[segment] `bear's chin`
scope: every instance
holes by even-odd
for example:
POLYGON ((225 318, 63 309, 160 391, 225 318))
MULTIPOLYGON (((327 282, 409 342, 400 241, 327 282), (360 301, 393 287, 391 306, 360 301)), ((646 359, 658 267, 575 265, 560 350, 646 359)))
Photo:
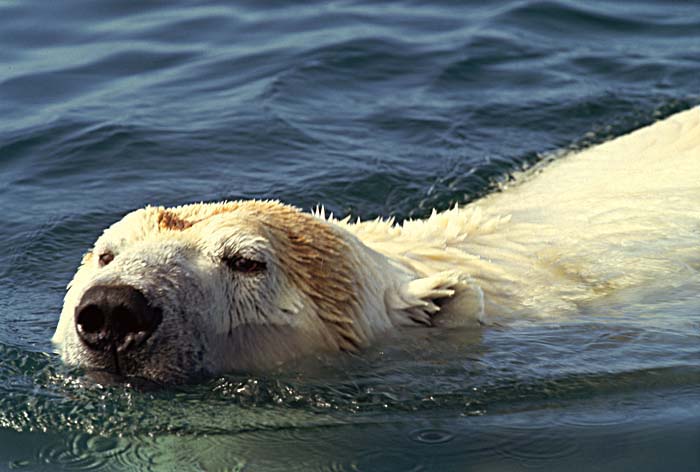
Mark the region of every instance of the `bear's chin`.
MULTIPOLYGON (((198 382, 207 376, 202 372, 190 366, 180 365, 172 359, 158 356, 147 356, 145 352, 119 353, 115 351, 90 351, 82 350, 77 358, 73 358, 71 363, 83 371, 88 379, 97 383, 105 385, 128 384, 158 386, 198 382)), ((157 353, 159 349, 158 345, 151 348, 157 353)))

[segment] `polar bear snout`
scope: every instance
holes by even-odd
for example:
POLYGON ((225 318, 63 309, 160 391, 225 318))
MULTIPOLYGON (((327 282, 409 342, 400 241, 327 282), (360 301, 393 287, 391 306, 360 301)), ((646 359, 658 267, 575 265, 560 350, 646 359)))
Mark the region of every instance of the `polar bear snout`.
POLYGON ((75 311, 75 327, 79 338, 86 347, 94 351, 115 352, 124 352, 135 348, 141 345, 156 331, 162 320, 162 310, 150 305, 143 293, 135 288, 128 285, 98 285, 90 288, 83 295, 75 311))

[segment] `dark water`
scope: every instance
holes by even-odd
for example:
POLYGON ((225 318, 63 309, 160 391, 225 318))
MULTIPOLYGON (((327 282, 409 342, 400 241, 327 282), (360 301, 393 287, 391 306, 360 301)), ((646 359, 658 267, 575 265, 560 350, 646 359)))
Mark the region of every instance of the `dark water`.
POLYGON ((106 226, 130 210, 151 203, 166 204, 257 197, 278 198, 308 209, 320 202, 338 215, 417 217, 485 194, 493 184, 547 153, 603 141, 700 102, 700 5, 696 2, 447 2, 259 2, 68 2, 0 1, 0 250, 0 469, 39 470, 474 470, 700 470, 700 274, 690 272, 687 283, 670 292, 647 291, 632 305, 611 305, 560 323, 529 322, 482 330, 410 330, 356 357, 325 358, 264 377, 231 376, 166 391, 144 391, 126 386, 104 386, 61 366, 49 341, 59 315, 64 289, 83 253, 106 226))

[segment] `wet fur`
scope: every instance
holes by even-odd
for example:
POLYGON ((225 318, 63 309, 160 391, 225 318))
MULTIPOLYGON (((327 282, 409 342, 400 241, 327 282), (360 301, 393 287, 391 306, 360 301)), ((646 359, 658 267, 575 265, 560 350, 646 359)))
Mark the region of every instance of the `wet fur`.
POLYGON ((131 213, 107 229, 84 259, 69 287, 55 338, 67 363, 110 370, 117 364, 125 373, 168 383, 227 371, 264 369, 298 356, 324 350, 357 350, 397 325, 474 324, 496 317, 563 316, 602 297, 663 278, 668 284, 688 271, 700 271, 700 109, 696 108, 521 176, 514 185, 469 205, 398 225, 391 220, 361 222, 339 221, 319 211, 313 215, 274 201, 246 201, 188 205, 172 208, 148 207, 131 213), (89 352, 75 336, 74 311, 83 293, 95 284, 129 284, 141 290, 152 303, 163 309, 164 322, 141 350, 117 359, 89 352), (266 273, 252 278, 231 273, 221 259, 232 252, 265 259, 266 273), (115 254, 112 264, 99 268, 99 255, 107 250, 115 254))

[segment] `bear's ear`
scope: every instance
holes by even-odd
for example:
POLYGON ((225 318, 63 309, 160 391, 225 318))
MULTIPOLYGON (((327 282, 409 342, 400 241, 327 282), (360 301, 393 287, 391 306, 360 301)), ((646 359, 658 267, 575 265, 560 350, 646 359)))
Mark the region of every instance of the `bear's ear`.
POLYGON ((385 297, 387 308, 391 310, 402 311, 408 316, 408 321, 429 325, 432 324, 432 316, 440 310, 436 300, 450 298, 455 294, 455 290, 461 281, 460 273, 455 271, 444 271, 422 278, 415 279, 397 286, 394 290, 387 290, 385 297))

